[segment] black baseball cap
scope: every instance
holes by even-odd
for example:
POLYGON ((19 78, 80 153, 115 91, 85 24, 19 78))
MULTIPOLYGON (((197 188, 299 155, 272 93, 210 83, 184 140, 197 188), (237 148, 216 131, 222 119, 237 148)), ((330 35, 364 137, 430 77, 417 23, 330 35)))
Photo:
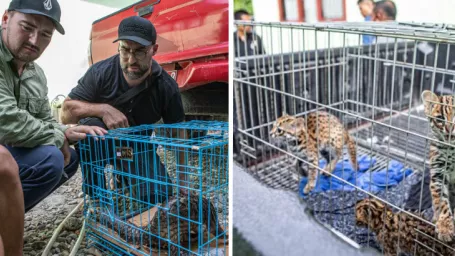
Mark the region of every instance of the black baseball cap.
POLYGON ((123 19, 119 25, 118 32, 118 38, 112 42, 116 42, 119 40, 130 40, 138 43, 144 46, 148 46, 156 43, 157 33, 156 35, 156 30, 153 24, 147 19, 137 16, 133 16, 123 19))
POLYGON ((12 0, 9 6, 8 11, 17 11, 22 13, 42 15, 50 18, 53 22, 57 31, 64 36, 65 32, 64 29, 60 23, 61 11, 59 3, 55 0, 12 0))

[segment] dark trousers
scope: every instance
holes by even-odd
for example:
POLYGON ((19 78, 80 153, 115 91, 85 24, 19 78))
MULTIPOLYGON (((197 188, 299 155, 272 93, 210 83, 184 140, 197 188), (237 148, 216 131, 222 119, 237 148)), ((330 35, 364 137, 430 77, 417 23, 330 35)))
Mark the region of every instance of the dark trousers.
MULTIPOLYGON (((115 170, 125 173, 120 176, 124 180, 119 182, 121 185, 128 184, 130 196, 143 202, 154 204, 166 201, 172 194, 172 182, 164 166, 159 160, 157 153, 146 145, 142 145, 141 149, 142 153, 134 153, 133 162, 117 159, 112 161, 112 156, 115 155, 114 149, 126 145, 125 141, 122 141, 109 139, 105 141, 100 140, 97 142, 92 139, 88 139, 85 143, 90 146, 89 152, 82 150, 82 157, 79 145, 76 145, 76 150, 80 157, 83 166, 82 171, 86 170, 83 174, 84 186, 82 190, 91 197, 95 196, 95 199, 99 197, 100 189, 106 189, 106 180, 104 176, 104 168, 106 164, 115 165, 115 170), (93 162, 90 164, 84 164, 89 161, 93 162), (135 178, 139 176, 141 179, 135 178)), ((103 121, 98 118, 90 118, 81 119, 79 124, 84 125, 101 127, 107 130, 107 128, 103 121)))
POLYGON ((79 164, 79 160, 78 156, 74 150, 70 148, 71 154, 71 159, 69 165, 64 168, 64 160, 63 155, 60 150, 56 146, 44 145, 31 148, 12 147, 4 145, 12 155, 18 164, 20 178, 23 190, 25 207, 25 212, 27 212, 73 176, 76 172, 79 164))

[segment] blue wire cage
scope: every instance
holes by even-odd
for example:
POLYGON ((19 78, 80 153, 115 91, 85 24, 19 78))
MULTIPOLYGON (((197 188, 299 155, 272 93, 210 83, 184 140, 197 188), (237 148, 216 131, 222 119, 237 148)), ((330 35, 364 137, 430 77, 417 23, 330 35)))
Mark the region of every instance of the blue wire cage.
POLYGON ((83 176, 83 190, 86 195, 84 203, 84 212, 88 243, 109 255, 226 255, 228 250, 228 158, 228 126, 227 122, 209 121, 191 121, 174 124, 163 124, 147 125, 111 130, 104 136, 89 136, 79 143, 80 159, 83 176))

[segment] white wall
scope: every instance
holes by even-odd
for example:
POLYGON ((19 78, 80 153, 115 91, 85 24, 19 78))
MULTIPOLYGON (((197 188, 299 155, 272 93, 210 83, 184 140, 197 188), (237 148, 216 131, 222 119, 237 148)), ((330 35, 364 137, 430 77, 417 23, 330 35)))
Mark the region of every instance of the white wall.
MULTIPOLYGON (((52 40, 48 47, 36 62, 42 67, 46 75, 48 81, 49 95, 50 101, 59 94, 67 95, 76 84, 80 77, 84 74, 88 67, 87 57, 88 41, 92 22, 97 19, 109 14, 117 10, 115 9, 78 0, 59 0, 62 11, 61 23, 66 32, 63 36, 56 31, 53 36, 52 40)), ((10 0, 0 0, 0 7, 1 13, 8 8, 10 0)))
MULTIPOLYGON (((455 24, 455 15, 453 15, 453 11, 455 8, 455 1, 451 0, 435 0, 431 1, 427 0, 395 0, 398 12, 397 20, 402 21, 432 22, 441 23, 450 23, 455 24), (425 12, 419 12, 423 9, 425 12)), ((260 21, 279 21, 278 5, 278 1, 274 0, 253 0, 253 5, 255 20, 260 21)), ((361 21, 364 19, 360 14, 357 4, 357 0, 346 0, 347 21, 361 21)), ((305 9, 306 22, 316 22, 316 0, 303 0, 305 9)))
POLYGON ((453 14, 455 9, 455 1, 451 0, 432 0, 434 1, 426 0, 396 0, 398 12, 397 20, 402 21, 412 21, 438 23, 444 23, 455 24, 455 15, 453 14), (423 9, 423 12, 419 11, 423 9))
MULTIPOLYGON (((279 16, 278 1, 274 0, 253 0, 254 17, 256 21, 269 21, 273 22, 275 21, 279 21, 279 16)), ((362 21, 363 19, 359 12, 357 5, 357 0, 346 0, 347 4, 346 9, 348 21, 362 21)), ((305 12, 306 22, 312 23, 317 22, 316 5, 316 0, 304 0, 304 6, 305 12)), ((402 0, 400 1, 406 1, 402 0)))
MULTIPOLYGON (((328 46, 329 42, 329 37, 327 33, 317 33, 318 40, 316 45, 315 35, 314 31, 308 30, 304 31, 299 29, 294 29, 292 33, 290 29, 271 28, 267 26, 263 27, 256 27, 256 32, 264 39, 264 47, 268 53, 285 53, 293 51, 309 50, 316 48, 324 48, 328 46)), ((455 15, 452 14, 455 9, 455 0, 438 0, 431 1, 425 0, 395 0, 398 12, 397 21, 408 21, 436 23, 450 23, 455 24, 455 15), (426 11, 419 14, 420 8, 426 11)), ((254 15, 255 21, 266 22, 279 22, 279 14, 278 1, 274 0, 253 0, 254 15)), ((335 47, 344 45, 359 45, 359 35, 347 35, 346 41, 343 43, 343 35, 339 33, 330 33, 330 46, 335 47)), ((360 13, 357 4, 357 0, 346 0, 347 22, 362 22, 363 18, 360 13)), ((306 23, 317 23, 316 8, 316 0, 304 0, 306 23)))
POLYGON ((254 19, 257 21, 279 21, 278 2, 277 0, 254 0, 252 1, 254 13, 254 19))

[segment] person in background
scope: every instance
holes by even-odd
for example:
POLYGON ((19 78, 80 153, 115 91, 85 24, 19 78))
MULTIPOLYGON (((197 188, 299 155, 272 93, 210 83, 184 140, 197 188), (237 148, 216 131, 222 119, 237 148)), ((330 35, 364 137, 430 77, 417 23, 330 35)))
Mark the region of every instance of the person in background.
MULTIPOLYGON (((358 6, 361 13, 365 20, 366 21, 371 21, 372 19, 373 11, 375 4, 373 0, 358 0, 358 6)), ((363 44, 371 44, 374 40, 372 35, 363 35, 363 44)))
MULTIPOLYGON (((240 57, 260 55, 265 54, 263 46, 261 37, 254 33, 252 26, 237 25, 237 30, 234 34, 233 41, 234 39, 234 45, 235 57, 240 57)), ((234 118, 234 137, 233 141, 234 157, 239 160, 240 154, 240 135, 238 131, 238 122, 237 118, 234 118)), ((241 9, 234 12, 234 19, 244 21, 251 21, 252 19, 251 15, 244 9, 241 9)), ((234 116, 238 115, 237 114, 236 102, 234 100, 234 116)), ((243 70, 247 67, 243 64, 236 67, 243 70)))
MULTIPOLYGON (((261 37, 254 33, 252 26, 237 25, 237 30, 234 34, 234 38, 235 56, 237 57, 257 55, 266 54, 263 48, 262 41, 261 37)), ((252 19, 249 13, 245 10, 241 9, 242 10, 237 10, 234 14, 234 19, 237 20, 247 21, 251 21, 252 19)))
POLYGON ((375 8, 374 6, 372 20, 375 21, 394 21, 396 20, 397 10, 396 6, 394 2, 390 0, 382 0, 375 3, 375 8))
MULTIPOLYGON (((394 2, 390 0, 383 0, 375 3, 375 7, 373 11, 373 21, 378 22, 396 21, 397 10, 396 6, 394 2)), ((379 36, 375 39, 374 43, 392 43, 396 41, 401 41, 404 39, 394 39, 390 37, 380 36, 379 36)))

